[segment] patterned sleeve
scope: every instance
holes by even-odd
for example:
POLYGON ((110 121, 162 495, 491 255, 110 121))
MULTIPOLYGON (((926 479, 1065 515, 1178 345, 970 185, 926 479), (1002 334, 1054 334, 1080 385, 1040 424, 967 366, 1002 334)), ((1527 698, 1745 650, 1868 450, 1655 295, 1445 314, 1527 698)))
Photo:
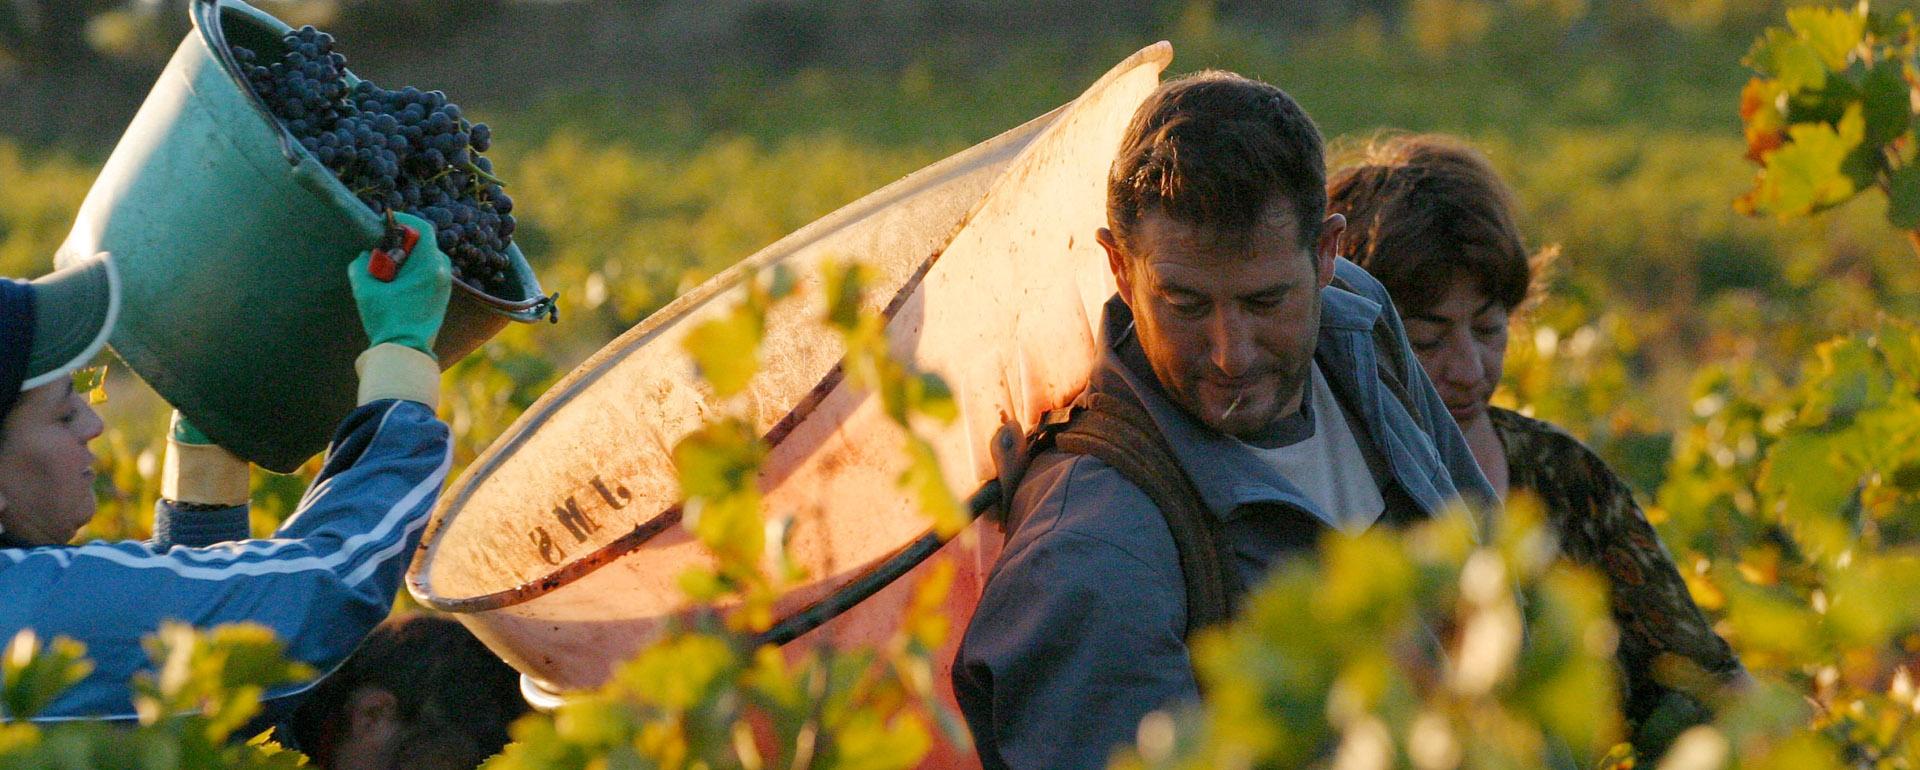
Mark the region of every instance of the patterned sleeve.
POLYGON ((1600 458, 1575 439, 1548 424, 1515 415, 1496 413, 1495 424, 1506 447, 1515 487, 1530 489, 1541 496, 1550 522, 1560 536, 1565 557, 1601 572, 1609 586, 1613 618, 1619 630, 1618 654, 1627 682, 1626 715, 1636 722, 1661 701, 1670 690, 1655 679, 1657 659, 1669 653, 1686 659, 1708 672, 1732 679, 1743 670, 1729 645, 1717 635, 1689 593, 1686 584, 1626 484, 1600 458))

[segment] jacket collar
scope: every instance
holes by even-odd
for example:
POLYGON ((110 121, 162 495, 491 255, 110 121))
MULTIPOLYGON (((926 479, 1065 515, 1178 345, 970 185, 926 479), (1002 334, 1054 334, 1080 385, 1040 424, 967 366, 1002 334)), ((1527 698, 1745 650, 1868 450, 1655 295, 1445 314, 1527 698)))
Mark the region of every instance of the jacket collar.
MULTIPOLYGON (((1171 402, 1152 371, 1134 332, 1132 312, 1117 294, 1108 300, 1102 313, 1101 336, 1102 351, 1091 382, 1092 390, 1133 398, 1145 407, 1209 510, 1225 521, 1237 510, 1251 504, 1283 504, 1301 509, 1334 527, 1340 520, 1313 503, 1299 488, 1241 442, 1209 428, 1171 402)), ((1365 383, 1375 383, 1372 355, 1368 337, 1383 308, 1380 302, 1333 286, 1322 289, 1321 323, 1314 357, 1342 405, 1329 404, 1315 408, 1358 409, 1369 429, 1355 438, 1377 444, 1383 427, 1375 424, 1379 394, 1365 392, 1365 383), (1359 370, 1370 375, 1364 378, 1354 376, 1359 370)))

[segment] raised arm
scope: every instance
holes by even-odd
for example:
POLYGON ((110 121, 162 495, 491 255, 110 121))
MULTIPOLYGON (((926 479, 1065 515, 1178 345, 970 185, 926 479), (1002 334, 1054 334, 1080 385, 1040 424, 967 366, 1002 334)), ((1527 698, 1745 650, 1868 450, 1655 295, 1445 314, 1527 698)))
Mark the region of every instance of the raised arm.
MULTIPOLYGON (((350 280, 371 345, 358 361, 360 404, 337 429, 322 472, 272 539, 231 541, 200 548, 157 548, 144 542, 96 543, 83 546, 0 550, 0 590, 12 599, 0 606, 0 635, 31 627, 42 637, 67 636, 85 643, 96 667, 92 674, 36 718, 133 718, 127 682, 149 664, 140 640, 168 620, 200 626, 249 621, 269 626, 288 643, 290 656, 325 672, 337 666, 387 613, 451 463, 448 428, 435 417, 439 370, 430 348, 449 298, 450 267, 425 222, 407 217, 422 236, 411 257, 391 283, 369 278, 366 254, 350 266, 350 280)), ((244 504, 244 462, 237 485, 228 474, 196 487, 211 477, 179 474, 168 492, 191 499, 195 494, 234 495, 244 504)), ((299 694, 307 684, 269 692, 270 701, 299 694)))

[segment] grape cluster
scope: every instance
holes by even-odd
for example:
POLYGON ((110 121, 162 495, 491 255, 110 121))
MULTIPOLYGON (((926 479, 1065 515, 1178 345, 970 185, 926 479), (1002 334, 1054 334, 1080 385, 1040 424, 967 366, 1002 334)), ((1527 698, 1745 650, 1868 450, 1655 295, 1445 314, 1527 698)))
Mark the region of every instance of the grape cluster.
POLYGON ((309 25, 284 35, 285 53, 270 62, 247 47, 231 47, 249 85, 298 142, 378 214, 403 210, 433 223, 439 246, 451 259, 456 276, 491 294, 509 285, 507 249, 516 226, 512 202, 483 153, 491 146, 491 132, 485 123, 469 123, 442 92, 406 87, 394 92, 362 79, 349 87, 343 54, 334 51, 334 37, 309 25))

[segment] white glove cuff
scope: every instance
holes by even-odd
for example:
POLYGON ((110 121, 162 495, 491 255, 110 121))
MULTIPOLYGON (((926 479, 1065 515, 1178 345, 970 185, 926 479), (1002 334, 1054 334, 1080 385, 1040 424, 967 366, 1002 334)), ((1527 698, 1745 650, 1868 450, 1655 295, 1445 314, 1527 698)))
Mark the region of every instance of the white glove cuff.
POLYGON ((435 358, 410 347, 392 343, 383 343, 369 348, 356 359, 356 369, 360 378, 357 402, 362 405, 383 399, 398 399, 418 402, 436 409, 438 404, 440 368, 435 358))
POLYGON ((170 501, 229 506, 243 505, 249 502, 250 463, 215 445, 183 444, 169 438, 162 471, 161 497, 170 501))

